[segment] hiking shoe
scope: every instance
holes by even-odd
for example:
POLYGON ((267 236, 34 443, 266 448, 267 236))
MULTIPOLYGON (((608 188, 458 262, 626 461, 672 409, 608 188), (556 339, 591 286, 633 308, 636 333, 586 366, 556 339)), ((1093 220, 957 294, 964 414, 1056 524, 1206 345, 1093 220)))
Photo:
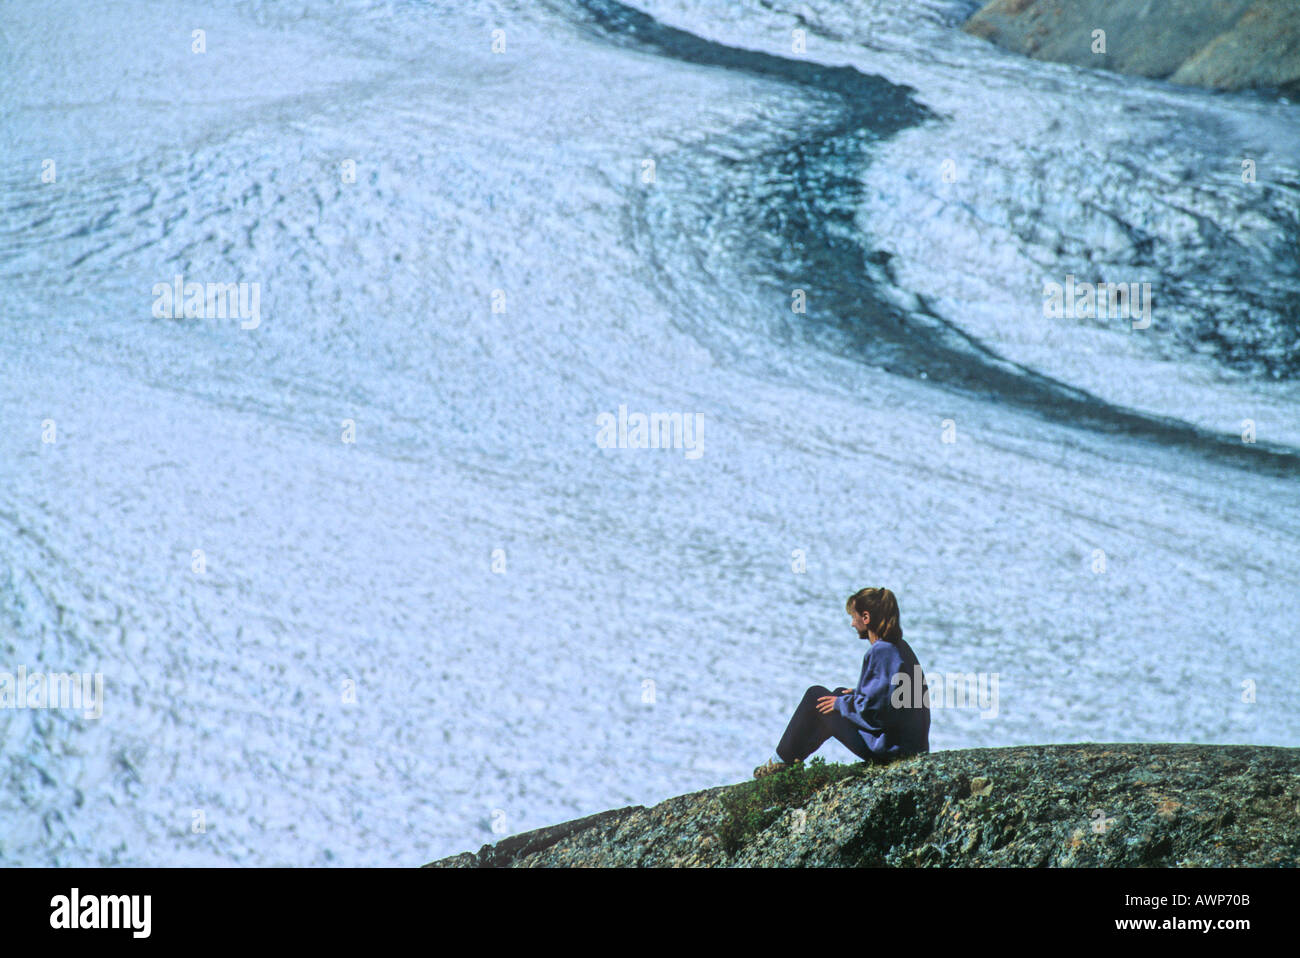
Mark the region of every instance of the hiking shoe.
POLYGON ((753 776, 756 779, 761 778, 790 767, 790 763, 777 763, 770 759, 762 765, 754 769, 753 776))

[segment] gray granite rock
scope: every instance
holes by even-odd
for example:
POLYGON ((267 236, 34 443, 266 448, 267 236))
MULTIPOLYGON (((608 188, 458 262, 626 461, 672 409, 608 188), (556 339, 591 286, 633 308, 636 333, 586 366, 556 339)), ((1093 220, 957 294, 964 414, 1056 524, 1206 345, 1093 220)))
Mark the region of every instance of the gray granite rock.
POLYGON ((1080 744, 959 750, 914 757, 884 767, 861 765, 787 807, 766 809, 771 820, 729 853, 723 838, 730 807, 756 792, 759 783, 749 782, 678 796, 651 807, 633 806, 526 833, 433 863, 429 867, 670 867, 701 866, 784 867, 962 866, 1141 867, 1300 866, 1300 748, 1177 744, 1080 744))

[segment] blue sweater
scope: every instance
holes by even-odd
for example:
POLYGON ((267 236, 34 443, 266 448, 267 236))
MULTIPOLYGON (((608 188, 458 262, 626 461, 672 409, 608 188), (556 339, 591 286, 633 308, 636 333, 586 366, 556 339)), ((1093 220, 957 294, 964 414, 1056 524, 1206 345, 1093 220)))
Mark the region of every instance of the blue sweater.
POLYGON ((929 751, 930 714, 925 695, 924 674, 912 649, 901 638, 895 641, 879 640, 871 645, 864 658, 857 690, 837 698, 836 709, 858 728, 858 733, 870 751, 879 758, 888 759, 929 751), (897 673, 904 673, 908 682, 894 682, 897 673))

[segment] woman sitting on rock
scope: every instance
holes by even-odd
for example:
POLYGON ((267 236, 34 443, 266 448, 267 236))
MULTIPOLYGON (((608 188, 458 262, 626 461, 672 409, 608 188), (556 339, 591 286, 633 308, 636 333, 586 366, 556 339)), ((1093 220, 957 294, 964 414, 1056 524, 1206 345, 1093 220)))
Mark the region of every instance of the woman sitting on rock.
POLYGON ((846 610, 860 639, 868 639, 871 644, 864 658, 857 689, 838 688, 834 693, 822 686, 808 687, 772 757, 753 772, 755 779, 776 772, 810 756, 832 735, 863 760, 881 762, 929 751, 928 735, 930 723, 928 693, 919 661, 910 646, 903 640, 896 597, 889 589, 864 588, 847 599, 846 610))

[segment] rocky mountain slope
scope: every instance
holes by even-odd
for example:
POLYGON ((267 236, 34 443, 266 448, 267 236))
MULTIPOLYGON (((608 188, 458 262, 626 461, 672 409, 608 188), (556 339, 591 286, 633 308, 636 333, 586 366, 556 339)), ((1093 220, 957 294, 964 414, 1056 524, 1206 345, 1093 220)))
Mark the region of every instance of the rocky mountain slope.
POLYGON ((1260 87, 1277 89, 1290 96, 1300 95, 1300 4, 1293 0, 992 0, 970 17, 963 29, 1006 48, 1036 58, 1169 80, 1181 84, 1232 90, 1260 87), (1098 48, 1096 30, 1104 30, 1104 53, 1098 48))

